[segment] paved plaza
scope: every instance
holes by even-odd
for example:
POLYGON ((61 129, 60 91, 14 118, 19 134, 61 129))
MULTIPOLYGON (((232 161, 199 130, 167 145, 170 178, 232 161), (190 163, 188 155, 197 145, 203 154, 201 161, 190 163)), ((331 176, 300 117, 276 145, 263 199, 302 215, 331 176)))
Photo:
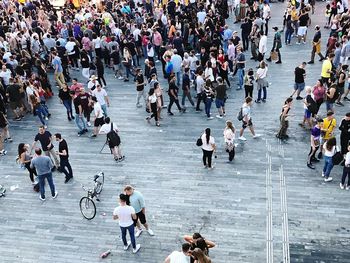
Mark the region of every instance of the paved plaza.
MULTIPOLYGON (((114 162, 107 147, 99 153, 105 141, 105 135, 92 139, 87 136, 77 137, 77 129, 74 123, 67 121, 64 107, 55 95, 48 103, 52 115, 47 128, 53 134, 59 131, 68 143, 71 163, 74 173, 74 181, 64 185, 64 174, 54 172, 54 180, 59 194, 57 199, 40 202, 38 194, 33 192, 27 172, 19 168, 15 161, 18 143, 23 142, 31 144, 40 124, 35 116, 28 116, 21 122, 11 122, 10 128, 14 142, 5 144, 8 154, 0 158, 0 181, 7 189, 7 196, 0 199, 0 262, 61 263, 93 263, 97 262, 134 263, 158 263, 163 261, 170 252, 180 249, 183 235, 198 232, 218 245, 209 252, 214 263, 309 262, 350 262, 350 226, 349 192, 339 190, 342 167, 335 167, 332 172, 334 182, 326 184, 321 177, 323 162, 316 165, 316 170, 311 170, 305 165, 309 147, 309 132, 299 127, 303 114, 302 101, 294 101, 291 113, 289 134, 291 138, 285 143, 274 138, 279 126, 279 116, 283 102, 291 94, 294 80, 294 68, 304 61, 309 61, 314 26, 319 23, 323 29, 325 3, 316 2, 316 14, 312 16, 312 24, 307 45, 300 45, 284 46, 281 50, 283 64, 269 63, 269 78, 268 98, 266 103, 252 105, 252 118, 257 132, 263 136, 255 140, 246 130, 247 141, 239 143, 234 161, 229 164, 222 134, 227 119, 232 119, 236 128, 242 127, 236 117, 243 101, 244 91, 236 91, 236 76, 232 81, 234 87, 229 90, 226 119, 207 120, 204 113, 197 113, 189 106, 186 113, 180 113, 173 107, 174 116, 168 116, 164 110, 160 128, 147 123, 144 108, 135 108, 136 92, 134 84, 115 79, 111 71, 107 69, 107 91, 111 101, 109 116, 118 125, 126 159, 120 163, 114 162), (112 211, 118 204, 118 196, 125 184, 131 184, 145 196, 147 217, 155 236, 150 236, 145 232, 137 239, 141 246, 140 252, 135 255, 123 250, 118 222, 112 220, 112 211), (97 215, 91 222, 83 218, 79 209, 79 200, 85 193, 80 185, 91 185, 93 174, 103 170, 105 174, 105 185, 97 206, 97 215), (210 127, 218 147, 215 169, 211 171, 202 168, 202 151, 194 143, 206 127, 210 127), (98 258, 101 252, 112 249, 112 255, 105 259, 98 258)), ((272 15, 268 39, 268 49, 271 50, 273 34, 271 27, 276 25, 281 28, 285 3, 274 3, 272 7, 272 15)), ((314 85, 320 74, 321 62, 306 66, 307 85, 314 85)), ((337 123, 350 108, 348 102, 345 107, 335 107, 337 123)), ((323 53, 329 31, 322 30, 323 35, 322 48, 323 53)), ((256 67, 257 63, 249 61, 247 67, 256 67)), ((167 91, 167 85, 162 78, 163 89, 167 91)), ((320 111, 324 115, 326 110, 324 104, 320 111)), ((81 73, 75 73, 78 78, 82 81, 81 73)), ((250 59, 250 53, 246 53, 246 59, 250 59)), ((212 113, 217 114, 213 104, 212 113)), ((239 29, 239 24, 234 24, 234 28, 239 29)), ((169 97, 165 93, 166 105, 169 97)))

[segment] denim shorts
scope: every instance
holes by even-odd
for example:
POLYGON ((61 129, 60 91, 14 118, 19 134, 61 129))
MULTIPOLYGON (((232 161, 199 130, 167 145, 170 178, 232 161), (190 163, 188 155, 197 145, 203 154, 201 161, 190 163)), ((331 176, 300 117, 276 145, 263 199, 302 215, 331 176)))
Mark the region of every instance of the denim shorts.
POLYGON ((307 119, 309 119, 311 116, 311 112, 307 109, 305 109, 304 113, 304 117, 307 119))
POLYGON ((216 108, 224 107, 224 104, 225 106, 224 100, 220 99, 217 99, 215 100, 216 108))
POLYGON ((294 89, 297 90, 301 91, 304 90, 305 86, 305 83, 295 83, 294 85, 294 89))

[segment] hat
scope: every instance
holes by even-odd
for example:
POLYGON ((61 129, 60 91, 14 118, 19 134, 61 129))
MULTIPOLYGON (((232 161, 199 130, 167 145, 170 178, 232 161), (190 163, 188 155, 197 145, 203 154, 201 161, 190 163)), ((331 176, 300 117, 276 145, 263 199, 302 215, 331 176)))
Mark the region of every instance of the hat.
POLYGON ((91 82, 93 80, 97 80, 97 77, 94 75, 93 74, 90 78, 91 82))
POLYGON ((233 31, 233 34, 238 33, 237 31, 233 31))
POLYGON ((279 28, 275 26, 275 27, 272 28, 277 31, 278 29, 279 28))

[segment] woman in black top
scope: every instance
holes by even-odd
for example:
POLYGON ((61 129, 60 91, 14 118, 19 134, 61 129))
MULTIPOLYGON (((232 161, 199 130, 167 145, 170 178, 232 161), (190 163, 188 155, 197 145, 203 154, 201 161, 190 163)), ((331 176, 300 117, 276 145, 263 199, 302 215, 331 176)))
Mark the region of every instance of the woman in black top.
POLYGON ((29 151, 29 145, 22 143, 21 142, 18 146, 18 161, 28 170, 30 179, 33 185, 34 183, 35 185, 34 175, 37 176, 37 174, 35 168, 30 168, 30 165, 32 157, 30 156, 29 151))
POLYGON ((350 112, 348 112, 342 120, 340 126, 339 125, 339 129, 341 132, 340 136, 341 148, 341 152, 342 154, 346 154, 348 152, 348 148, 350 137, 350 112))
POLYGON ((63 88, 59 90, 59 94, 58 95, 60 99, 60 102, 63 104, 67 111, 67 117, 70 122, 73 119, 75 119, 73 115, 72 114, 72 98, 70 94, 70 92, 68 88, 67 84, 64 84, 63 88))
POLYGON ((210 110, 211 110, 211 106, 213 99, 214 95, 214 91, 213 91, 211 86, 212 86, 210 79, 207 79, 204 87, 205 99, 205 112, 207 116, 208 120, 213 119, 213 117, 211 117, 210 110))
POLYGON ((288 139, 289 137, 286 133, 289 126, 288 115, 289 117, 289 111, 290 111, 293 99, 294 98, 289 97, 285 102, 282 108, 282 111, 280 117, 280 129, 276 137, 283 140, 284 139, 288 139))
POLYGON ((103 86, 101 87, 105 88, 107 86, 104 76, 104 66, 101 59, 97 56, 95 59, 96 62, 95 62, 97 73, 98 78, 98 82, 102 84, 103 86))

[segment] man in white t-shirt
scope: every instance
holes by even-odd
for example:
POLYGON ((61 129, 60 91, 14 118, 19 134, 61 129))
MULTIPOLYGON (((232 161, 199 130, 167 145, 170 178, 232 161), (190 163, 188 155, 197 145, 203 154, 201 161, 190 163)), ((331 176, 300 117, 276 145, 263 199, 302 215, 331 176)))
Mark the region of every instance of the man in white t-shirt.
MULTIPOLYGON (((109 140, 107 140, 108 143, 112 154, 113 154, 115 161, 119 162, 124 160, 126 156, 122 155, 120 145, 120 136, 119 139, 119 143, 118 141, 114 142, 109 140)), ((117 125, 114 123, 112 123, 109 117, 106 117, 105 120, 105 124, 103 124, 99 132, 99 134, 105 134, 107 135, 112 129, 112 127, 114 131, 119 137, 118 133, 119 131, 117 125)))
POLYGON ((94 123, 94 130, 92 135, 90 136, 93 137, 97 137, 98 132, 99 134, 99 129, 104 123, 104 118, 102 109, 100 104, 97 100, 97 98, 93 96, 92 98, 91 96, 91 102, 93 105, 95 118, 94 123))
POLYGON ((242 106, 242 117, 243 115, 242 123, 242 127, 240 131, 240 137, 237 139, 244 141, 246 141, 246 139, 243 135, 245 128, 249 127, 254 139, 255 138, 262 136, 260 135, 255 133, 253 125, 251 118, 251 111, 252 99, 251 97, 247 97, 245 100, 245 102, 242 106))
MULTIPOLYGON (((264 33, 267 37, 268 33, 268 22, 271 17, 271 10, 269 5, 267 1, 265 1, 264 4, 263 9, 263 13, 262 17, 265 22, 265 29, 264 33)), ((262 24, 261 28, 262 30, 263 25, 262 24)), ((260 31, 264 32, 263 31, 263 30, 260 31)))
POLYGON ((104 117, 107 117, 107 107, 111 106, 110 105, 109 99, 107 94, 106 90, 102 88, 100 84, 98 83, 96 86, 96 90, 95 88, 92 92, 92 95, 96 97, 98 102, 100 103, 103 113, 104 117))
POLYGON ((119 197, 119 203, 120 205, 114 209, 113 215, 113 219, 115 220, 119 219, 119 225, 121 230, 123 245, 124 243, 124 248, 125 252, 129 247, 131 243, 132 245, 134 254, 138 252, 140 248, 140 244, 136 244, 134 232, 134 224, 133 219, 136 219, 136 214, 134 208, 126 204, 128 197, 124 194, 120 194, 119 197), (127 230, 129 233, 131 241, 127 242, 126 237, 127 230))
POLYGON ((164 263, 189 263, 190 261, 190 244, 188 243, 183 243, 182 246, 182 251, 174 251, 165 259, 164 263))

